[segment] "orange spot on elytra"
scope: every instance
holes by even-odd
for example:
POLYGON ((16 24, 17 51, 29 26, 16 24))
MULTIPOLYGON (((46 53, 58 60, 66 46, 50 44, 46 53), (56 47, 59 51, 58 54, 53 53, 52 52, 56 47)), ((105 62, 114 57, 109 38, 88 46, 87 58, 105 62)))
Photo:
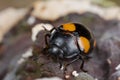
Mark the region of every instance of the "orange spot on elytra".
POLYGON ((76 26, 72 23, 68 23, 63 25, 63 29, 67 31, 75 31, 76 30, 76 26))
POLYGON ((90 47, 90 43, 88 39, 82 36, 81 38, 80 36, 80 43, 79 41, 80 45, 79 43, 80 46, 84 51, 86 53, 89 51, 90 47))

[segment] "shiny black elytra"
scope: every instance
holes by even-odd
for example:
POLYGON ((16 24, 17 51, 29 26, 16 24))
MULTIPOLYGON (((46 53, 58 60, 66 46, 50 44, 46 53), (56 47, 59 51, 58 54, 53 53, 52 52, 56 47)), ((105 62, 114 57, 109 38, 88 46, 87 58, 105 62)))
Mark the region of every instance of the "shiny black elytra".
POLYGON ((70 59, 70 62, 65 65, 64 68, 66 71, 66 67, 70 64, 78 60, 81 60, 82 62, 80 68, 80 69, 85 72, 87 71, 83 69, 85 59, 89 58, 89 54, 93 49, 95 45, 95 40, 93 39, 93 35, 91 33, 87 28, 80 24, 76 23, 67 23, 65 24, 64 24, 56 28, 55 27, 49 31, 45 30, 48 32, 45 36, 45 40, 46 46, 44 49, 44 51, 45 51, 50 55, 56 58, 60 64, 60 69, 62 66, 62 62, 67 59, 70 59))

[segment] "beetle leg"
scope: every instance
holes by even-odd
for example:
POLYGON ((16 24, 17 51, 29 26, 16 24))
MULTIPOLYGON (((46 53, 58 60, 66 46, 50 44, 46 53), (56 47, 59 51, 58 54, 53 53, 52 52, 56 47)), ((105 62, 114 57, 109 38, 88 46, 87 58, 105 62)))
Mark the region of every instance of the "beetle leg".
POLYGON ((88 71, 84 70, 83 66, 84 68, 84 59, 80 58, 80 59, 82 62, 80 68, 83 72, 87 72, 88 71))
POLYGON ((45 36, 45 43, 48 47, 48 40, 47 42, 48 38, 50 38, 51 32, 54 30, 56 30, 55 26, 54 28, 52 28, 49 32, 44 26, 42 27, 46 30, 44 31, 47 31, 47 34, 45 36))
POLYGON ((50 30, 51 31, 47 30, 43 25, 43 27, 47 34, 45 36, 45 43, 48 47, 48 43, 47 38, 50 37, 51 32, 55 29, 56 31, 56 28, 55 27, 50 30))
POLYGON ((50 34, 46 34, 45 37, 45 43, 48 47, 48 39, 50 36, 50 34))
POLYGON ((55 27, 51 29, 50 32, 50 34, 53 30, 57 30, 55 27))
POLYGON ((63 65, 61 59, 59 62, 59 68, 62 70, 63 69, 63 65))
POLYGON ((76 58, 70 62, 65 65, 64 70, 66 71, 68 66, 79 59, 79 57, 76 58))

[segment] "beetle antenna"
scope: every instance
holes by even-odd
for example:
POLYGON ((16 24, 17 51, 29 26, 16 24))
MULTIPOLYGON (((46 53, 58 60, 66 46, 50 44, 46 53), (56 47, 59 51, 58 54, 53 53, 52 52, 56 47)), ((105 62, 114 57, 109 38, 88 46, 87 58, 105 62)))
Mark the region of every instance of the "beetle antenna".
POLYGON ((43 24, 42 28, 43 27, 45 31, 50 33, 54 30, 56 30, 56 31, 58 30, 54 27, 50 30, 48 30, 43 24))
POLYGON ((50 31, 46 29, 44 25, 41 27, 43 27, 45 31, 49 32, 50 31))

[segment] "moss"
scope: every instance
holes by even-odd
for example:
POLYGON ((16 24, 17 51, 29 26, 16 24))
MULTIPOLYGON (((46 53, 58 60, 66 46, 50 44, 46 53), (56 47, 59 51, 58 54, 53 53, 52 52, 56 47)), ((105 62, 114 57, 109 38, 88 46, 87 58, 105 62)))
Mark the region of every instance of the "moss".
POLYGON ((100 6, 104 7, 108 7, 115 6, 116 5, 114 1, 106 0, 92 0, 93 3, 100 6))
POLYGON ((64 16, 63 19, 65 21, 69 21, 70 17, 69 19, 69 16, 64 16))
POLYGON ((80 74, 76 77, 75 76, 75 80, 95 80, 92 76, 86 73, 80 72, 82 73, 78 73, 80 74))
POLYGON ((95 19, 95 17, 93 16, 88 16, 90 17, 87 16, 81 19, 81 24, 82 22, 85 26, 89 26, 95 19))

